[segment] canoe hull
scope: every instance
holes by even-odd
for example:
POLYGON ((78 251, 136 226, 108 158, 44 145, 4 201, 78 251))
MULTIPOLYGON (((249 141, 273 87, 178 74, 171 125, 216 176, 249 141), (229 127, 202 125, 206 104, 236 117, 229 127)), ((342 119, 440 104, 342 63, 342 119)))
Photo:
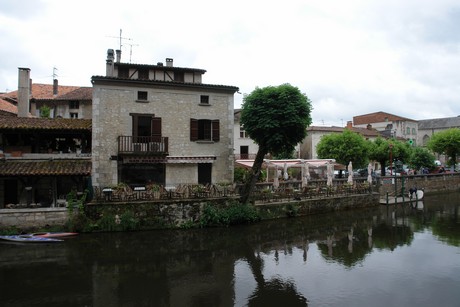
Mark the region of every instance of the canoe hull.
POLYGON ((78 235, 78 233, 72 232, 42 232, 40 233, 33 233, 29 234, 33 236, 34 237, 50 238, 54 238, 69 237, 78 235))
POLYGON ((7 236, 0 236, 1 241, 2 240, 19 243, 51 243, 62 242, 63 240, 52 238, 35 237, 30 235, 9 235, 7 236))

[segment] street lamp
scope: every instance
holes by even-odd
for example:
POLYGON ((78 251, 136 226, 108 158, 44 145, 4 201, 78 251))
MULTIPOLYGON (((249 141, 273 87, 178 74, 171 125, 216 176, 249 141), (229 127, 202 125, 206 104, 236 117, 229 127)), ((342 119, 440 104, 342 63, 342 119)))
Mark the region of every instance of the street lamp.
POLYGON ((393 144, 390 143, 389 146, 390 151, 389 155, 390 165, 390 173, 391 177, 393 175, 392 172, 392 152, 393 144))

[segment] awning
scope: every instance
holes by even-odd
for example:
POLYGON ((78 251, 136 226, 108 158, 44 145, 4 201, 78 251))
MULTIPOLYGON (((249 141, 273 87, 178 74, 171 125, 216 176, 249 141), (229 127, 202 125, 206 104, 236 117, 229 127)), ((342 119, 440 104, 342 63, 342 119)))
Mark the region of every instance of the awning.
MULTIPOLYGON (((285 165, 289 168, 292 167, 302 167, 306 162, 310 167, 317 168, 322 167, 326 167, 328 163, 332 163, 336 164, 334 159, 296 159, 276 160, 272 160, 264 159, 262 167, 265 168, 269 167, 270 168, 274 168, 279 167, 277 168, 283 169, 285 165)), ((254 160, 250 159, 244 160, 236 160, 235 163, 240 166, 247 168, 252 168, 254 160)))
POLYGON ((71 175, 87 176, 91 175, 91 160, 47 160, 45 161, 4 161, 0 162, 0 176, 4 177, 15 176, 73 176, 71 175))

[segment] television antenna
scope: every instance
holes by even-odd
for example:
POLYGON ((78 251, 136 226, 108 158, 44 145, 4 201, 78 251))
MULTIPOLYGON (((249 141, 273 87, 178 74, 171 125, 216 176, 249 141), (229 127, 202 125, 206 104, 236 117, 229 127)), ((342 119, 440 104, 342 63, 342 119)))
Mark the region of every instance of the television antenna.
POLYGON ((130 46, 130 52, 129 61, 131 64, 132 52, 132 47, 135 46, 140 46, 137 44, 129 44, 130 46))
POLYGON ((108 36, 111 38, 115 38, 119 39, 119 50, 121 50, 123 45, 122 46, 122 41, 125 40, 131 41, 133 39, 131 38, 127 38, 122 36, 122 29, 120 29, 119 36, 108 36))
POLYGON ((55 67, 53 67, 53 72, 52 76, 53 80, 57 79, 58 75, 57 74, 57 70, 59 70, 55 67))

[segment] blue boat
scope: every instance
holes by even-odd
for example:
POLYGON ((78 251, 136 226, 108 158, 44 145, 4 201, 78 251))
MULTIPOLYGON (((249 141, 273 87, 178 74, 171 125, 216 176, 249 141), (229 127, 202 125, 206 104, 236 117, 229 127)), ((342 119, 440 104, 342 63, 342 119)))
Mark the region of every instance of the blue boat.
POLYGON ((30 235, 7 235, 5 236, 0 236, 0 239, 3 240, 12 242, 23 243, 52 243, 61 242, 64 240, 52 238, 48 238, 30 235))

